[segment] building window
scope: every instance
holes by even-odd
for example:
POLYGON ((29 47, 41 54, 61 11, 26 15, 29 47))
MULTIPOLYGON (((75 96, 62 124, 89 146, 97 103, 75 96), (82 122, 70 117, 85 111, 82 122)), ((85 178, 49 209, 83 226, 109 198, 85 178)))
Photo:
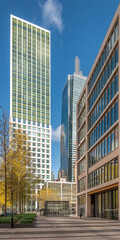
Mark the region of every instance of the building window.
POLYGON ((85 190, 86 188, 86 178, 85 177, 79 180, 78 181, 78 192, 81 192, 85 190))
POLYGON ((107 115, 105 115, 104 121, 105 129, 105 133, 107 130, 107 115))
POLYGON ((98 185, 102 184, 106 182, 114 179, 118 177, 118 160, 117 158, 107 163, 98 169, 91 173, 90 173, 88 177, 89 177, 89 188, 94 187, 98 185))
POLYGON ((116 127, 115 130, 115 150, 118 146, 118 127, 116 127))
POLYGON ((118 91, 118 75, 116 75, 115 78, 115 95, 118 91))
MULTIPOLYGON (((99 124, 99 125, 96 126, 96 127, 90 135, 89 138, 89 148, 90 148, 96 143, 96 139, 97 141, 114 123, 116 120, 117 122, 118 116, 118 102, 115 102, 115 104, 113 104, 111 108, 99 124)), ((80 131, 79 135, 81 133, 80 131)))
POLYGON ((110 126, 110 119, 111 121, 110 114, 110 110, 107 115, 107 124, 106 128, 107 126, 106 130, 108 128, 109 130, 110 126))
POLYGON ((105 157, 107 154, 107 138, 105 138, 105 157))
POLYGON ((108 151, 108 155, 110 152, 110 133, 108 136, 108 149, 107 147, 108 151))
MULTIPOLYGON (((88 91, 90 92, 101 70, 104 65, 105 61, 106 61, 108 56, 116 41, 118 36, 118 22, 112 33, 107 44, 103 50, 101 57, 99 60, 99 61, 90 80, 88 84, 88 91)), ((114 54, 111 60, 111 73, 113 72, 114 64, 114 59, 113 61, 114 56, 114 54)), ((118 58, 118 47, 117 50, 115 52, 115 58, 119 59, 118 58)), ((110 67, 108 64, 108 77, 109 79, 110 71, 110 67)), ((105 72, 105 84, 107 81, 107 75, 105 72)), ((115 60, 115 62, 119 62, 117 61, 115 60)))
POLYGON ((82 143, 78 150, 78 159, 80 159, 85 153, 85 143, 86 142, 82 143))
POLYGON ((114 164, 115 174, 115 178, 119 177, 118 176, 118 159, 115 159, 114 164))
POLYGON ((81 160, 78 164, 78 175, 79 175, 84 172, 85 172, 86 168, 86 160, 85 159, 81 160))
POLYGON ((114 149, 114 131, 112 131, 111 138, 111 151, 115 150, 114 149))
POLYGON ((114 123, 114 104, 111 109, 111 125, 115 124, 114 123))
POLYGON ((108 104, 109 104, 111 96, 110 98, 110 85, 107 90, 107 98, 108 104))
MULTIPOLYGON (((114 79, 112 79, 106 91, 102 96, 101 99, 95 107, 91 113, 89 117, 89 126, 88 124, 89 129, 92 127, 101 114, 110 102, 117 92, 118 90, 118 74, 117 74, 114 79)), ((94 98, 94 93, 93 96, 94 98)))
POLYGON ((118 47, 115 52, 115 68, 117 66, 118 62, 118 47))
POLYGON ((93 150, 89 152, 89 167, 93 165, 102 158, 111 152, 118 147, 118 127, 117 126, 116 128, 102 140, 102 142, 98 143, 100 144, 96 146, 93 150))
POLYGON ((116 102, 115 105, 115 123, 118 119, 118 102, 116 102))

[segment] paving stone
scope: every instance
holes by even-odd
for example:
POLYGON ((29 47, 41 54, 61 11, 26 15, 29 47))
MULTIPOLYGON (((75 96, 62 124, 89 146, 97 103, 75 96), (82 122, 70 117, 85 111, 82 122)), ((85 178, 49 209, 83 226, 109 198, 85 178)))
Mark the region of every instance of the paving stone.
POLYGON ((38 239, 47 240, 79 240, 77 239, 82 240, 82 239, 87 240, 116 240, 120 239, 120 222, 118 221, 100 219, 88 218, 81 219, 77 217, 64 217, 57 218, 59 217, 53 217, 37 216, 34 226, 34 228, 16 228, 12 229, 8 228, 0 228, 0 240, 32 240, 40 240, 38 239))

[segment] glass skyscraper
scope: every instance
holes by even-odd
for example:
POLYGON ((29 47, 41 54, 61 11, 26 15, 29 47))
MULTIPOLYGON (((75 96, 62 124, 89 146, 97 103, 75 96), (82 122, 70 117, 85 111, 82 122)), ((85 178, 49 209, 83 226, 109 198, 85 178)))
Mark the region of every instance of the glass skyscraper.
POLYGON ((77 56, 75 59, 75 73, 72 75, 68 75, 68 77, 63 91, 62 100, 62 108, 61 129, 61 158, 60 169, 63 177, 65 177, 66 176, 69 181, 75 181, 75 174, 76 168, 75 170, 76 160, 76 106, 80 93, 81 92, 83 88, 87 78, 80 72, 80 62, 77 56))
MULTIPOLYGON (((32 154, 32 165, 33 171, 37 176, 46 181, 51 179, 51 131, 50 108, 50 32, 47 30, 12 15, 11 14, 10 33, 10 120, 13 124, 13 135, 16 128, 21 128, 23 132, 27 134, 29 139, 28 142, 30 146, 32 154)), ((39 190, 40 185, 36 186, 39 190)))

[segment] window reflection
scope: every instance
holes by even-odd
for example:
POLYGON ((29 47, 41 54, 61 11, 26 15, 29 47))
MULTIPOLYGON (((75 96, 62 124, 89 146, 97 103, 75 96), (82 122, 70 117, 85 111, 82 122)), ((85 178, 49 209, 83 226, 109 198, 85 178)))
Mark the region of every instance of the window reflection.
POLYGON ((80 159, 84 154, 85 156, 85 146, 86 146, 85 142, 83 143, 82 143, 78 150, 78 159, 80 159))
POLYGON ((80 161, 78 165, 78 175, 79 175, 85 171, 86 169, 86 160, 84 159, 80 161))
POLYGON ((86 188, 86 177, 83 178, 79 180, 78 181, 78 192, 81 192, 85 190, 86 188))
POLYGON ((95 209, 94 214, 95 212, 94 217, 100 217, 110 219, 118 219, 118 189, 115 189, 107 191, 101 193, 93 194, 92 197, 94 204, 94 211, 95 209))
POLYGON ((89 148, 96 143, 96 139, 97 140, 112 126, 118 119, 118 101, 117 101, 112 105, 111 109, 109 109, 108 113, 103 117, 105 118, 103 118, 92 132, 89 137, 89 148))
POLYGON ((89 152, 89 167, 96 163, 98 161, 105 156, 111 152, 118 147, 118 125, 114 130, 103 139, 102 142, 98 143, 100 144, 96 146, 93 150, 89 152))
MULTIPOLYGON (((118 74, 113 78, 115 79, 112 79, 107 88, 107 89, 102 96, 101 99, 93 110, 89 117, 89 129, 93 126, 96 121, 101 114, 110 102, 118 91, 118 74)), ((97 89, 97 88, 96 86, 96 90, 93 96, 94 96, 93 99, 99 95, 99 93, 97 89)), ((89 104, 90 106, 90 101, 92 100, 89 100, 89 104)), ((98 83, 97 86, 99 86, 98 83)))
MULTIPOLYGON (((95 69, 93 74, 88 85, 88 91, 90 92, 97 78, 99 73, 104 65, 104 64, 107 59, 108 55, 109 55, 112 48, 113 48, 114 44, 116 41, 118 37, 118 23, 117 23, 111 35, 110 36, 109 40, 105 47, 101 56, 98 62, 96 69, 95 69)), ((117 52, 116 56, 118 54, 117 52)), ((116 57, 117 59, 117 56, 116 57)))
POLYGON ((117 158, 107 163, 98 169, 89 174, 89 188, 102 184, 106 182, 114 179, 118 177, 118 160, 117 158))

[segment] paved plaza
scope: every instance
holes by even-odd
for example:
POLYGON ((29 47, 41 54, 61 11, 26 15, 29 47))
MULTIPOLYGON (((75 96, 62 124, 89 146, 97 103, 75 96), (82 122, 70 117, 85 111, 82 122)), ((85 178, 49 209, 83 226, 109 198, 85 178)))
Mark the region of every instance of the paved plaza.
POLYGON ((41 239, 46 240, 56 240, 54 239, 63 240, 78 240, 76 239, 85 240, 97 240, 120 239, 120 222, 100 219, 80 219, 76 217, 50 217, 38 216, 35 221, 34 228, 18 228, 12 229, 4 228, 0 228, 0 240, 2 239, 7 240, 11 239, 15 240, 17 239, 22 240, 20 239, 27 240, 37 240, 41 239))

